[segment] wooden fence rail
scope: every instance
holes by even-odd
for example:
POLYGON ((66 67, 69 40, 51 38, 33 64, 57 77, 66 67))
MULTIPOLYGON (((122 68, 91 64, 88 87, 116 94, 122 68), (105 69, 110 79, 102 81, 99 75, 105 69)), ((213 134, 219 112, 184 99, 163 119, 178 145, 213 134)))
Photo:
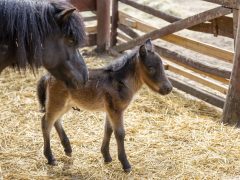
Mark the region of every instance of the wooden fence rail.
MULTIPOLYGON (((215 18, 215 22, 205 23, 204 22, 188 28, 187 29, 195 31, 213 34, 225 36, 228 37, 233 38, 232 19, 233 18, 227 17, 220 17, 216 19, 215 18), (215 29, 217 26, 217 31, 215 29)), ((131 6, 146 13, 162 19, 168 22, 172 23, 183 19, 173 16, 161 11, 138 3, 132 0, 118 0, 123 3, 131 6)))
MULTIPOLYGON (((159 38, 172 43, 195 51, 209 56, 214 57, 227 62, 232 62, 234 53, 230 51, 221 49, 221 48, 194 40, 173 34, 172 34, 165 36, 159 38)), ((158 28, 145 22, 143 22, 121 11, 119 11, 119 23, 126 25, 126 26, 134 28, 139 30, 143 32, 150 32, 154 30, 159 29, 158 28)))
POLYGON ((118 45, 119 46, 114 47, 114 51, 115 50, 120 52, 125 50, 130 49, 144 42, 146 38, 147 39, 149 38, 153 39, 153 40, 176 32, 198 24, 204 22, 229 14, 233 11, 232 10, 227 8, 222 7, 218 7, 213 9, 212 9, 196 15, 189 17, 179 21, 173 23, 160 29, 155 30, 140 37, 132 40, 126 43, 118 45))

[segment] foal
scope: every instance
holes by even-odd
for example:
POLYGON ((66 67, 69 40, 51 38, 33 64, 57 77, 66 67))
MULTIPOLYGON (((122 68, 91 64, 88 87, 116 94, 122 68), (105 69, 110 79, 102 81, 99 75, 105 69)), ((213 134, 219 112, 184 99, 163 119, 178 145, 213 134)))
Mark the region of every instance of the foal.
POLYGON ((89 70, 89 80, 84 87, 80 87, 80 89, 67 89, 65 85, 62 81, 57 80, 52 76, 46 75, 41 78, 38 84, 38 96, 40 104, 45 114, 42 119, 42 127, 44 142, 44 154, 47 159, 49 164, 56 165, 56 161, 52 153, 50 145, 50 131, 54 125, 63 145, 66 155, 71 156, 72 150, 69 140, 61 124, 60 118, 73 107, 84 108, 90 110, 98 110, 106 112, 105 131, 101 149, 104 160, 107 163, 112 161, 109 151, 109 145, 112 132, 114 133, 117 142, 118 152, 118 158, 120 161, 125 172, 131 171, 131 166, 127 159, 124 146, 124 140, 125 134, 123 122, 123 113, 130 103, 135 93, 141 88, 144 83, 155 92, 165 95, 171 92, 172 86, 165 74, 163 65, 160 57, 154 50, 151 40, 147 40, 144 45, 136 48, 126 55, 117 60, 105 68, 89 70))

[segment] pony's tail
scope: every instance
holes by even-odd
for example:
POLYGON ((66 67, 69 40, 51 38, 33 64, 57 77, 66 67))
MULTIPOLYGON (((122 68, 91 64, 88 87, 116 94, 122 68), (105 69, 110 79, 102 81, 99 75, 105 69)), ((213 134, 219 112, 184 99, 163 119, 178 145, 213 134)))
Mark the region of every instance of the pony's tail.
POLYGON ((46 100, 46 95, 47 85, 47 81, 49 76, 47 75, 43 75, 45 76, 42 76, 40 80, 38 82, 37 89, 37 93, 38 99, 40 106, 40 112, 45 112, 46 108, 45 110, 46 100))

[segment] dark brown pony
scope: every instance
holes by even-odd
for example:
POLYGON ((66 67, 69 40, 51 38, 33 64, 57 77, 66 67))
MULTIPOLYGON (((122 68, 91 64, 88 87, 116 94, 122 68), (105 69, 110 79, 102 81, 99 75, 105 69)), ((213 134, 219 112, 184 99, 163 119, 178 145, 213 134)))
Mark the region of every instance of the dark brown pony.
POLYGON ((36 0, 0 0, 0 73, 7 67, 13 67, 18 70, 30 67, 33 71, 43 65, 56 79, 61 80, 69 87, 75 88, 82 85, 87 81, 88 75, 86 66, 78 50, 78 49, 85 41, 86 36, 83 22, 79 14, 72 5, 64 1, 36 0))
POLYGON ((118 151, 118 157, 123 167, 124 171, 129 172, 131 168, 126 155, 124 147, 124 140, 125 134, 123 122, 123 113, 130 103, 135 93, 141 88, 144 83, 155 92, 165 95, 171 92, 172 86, 165 74, 163 64, 159 55, 154 50, 154 48, 150 40, 147 40, 143 46, 135 48, 131 53, 127 54, 105 68, 89 70, 89 80, 84 87, 76 90, 65 88, 64 84, 53 77, 48 75, 43 76, 40 80, 38 86, 38 96, 41 107, 45 114, 42 119, 42 127, 44 142, 44 155, 48 160, 48 164, 55 165, 56 161, 52 153, 50 146, 50 133, 53 126, 55 126, 65 151, 66 155, 71 156, 72 150, 69 140, 61 124, 60 118, 73 107, 84 108, 90 110, 98 110, 106 112, 106 118, 104 138, 102 144, 101 151, 105 162, 111 162, 112 160, 109 151, 109 145, 112 132, 114 132, 117 141, 118 151))

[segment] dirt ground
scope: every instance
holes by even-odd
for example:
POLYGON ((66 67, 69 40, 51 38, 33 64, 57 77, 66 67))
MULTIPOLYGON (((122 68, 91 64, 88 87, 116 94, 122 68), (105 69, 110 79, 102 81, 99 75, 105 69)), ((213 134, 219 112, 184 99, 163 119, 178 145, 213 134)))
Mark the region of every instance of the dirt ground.
MULTIPOLYGON (((150 91, 147 87, 143 87, 136 96, 134 101, 124 115, 126 131, 126 151, 134 171, 126 175, 122 170, 116 154, 116 144, 113 136, 111 140, 110 150, 114 161, 106 166, 101 157, 100 148, 103 135, 104 119, 105 114, 101 112, 77 111, 71 111, 64 116, 64 126, 73 147, 73 157, 69 158, 65 156, 60 142, 55 130, 52 131, 52 149, 58 161, 58 166, 52 167, 46 164, 46 160, 43 154, 43 142, 40 123, 42 115, 39 111, 36 95, 36 81, 46 72, 41 69, 35 76, 30 72, 20 74, 11 70, 5 70, 0 77, 0 175, 0 179, 117 179, 240 179, 240 142, 239 129, 221 124, 221 111, 175 90, 169 96, 161 96, 150 91)), ((177 16, 184 17, 212 8, 216 5, 196 0, 164 0, 160 1, 138 0, 153 7, 158 8, 177 16)), ((220 46, 229 50, 233 50, 233 43, 230 39, 220 37, 216 38, 211 35, 201 35, 183 30, 180 34, 220 46)), ((100 67, 113 59, 105 55, 99 56, 89 53, 89 49, 85 47, 82 51, 89 67, 100 67)), ((170 44, 163 42, 164 46, 186 54, 193 57, 197 60, 212 61, 204 58, 198 54, 182 50, 170 44)), ((165 22, 155 20, 150 17, 158 26, 163 26, 165 22)), ((144 19, 148 19, 147 15, 137 14, 144 19)), ((129 11, 136 14, 136 11, 129 11)), ((227 63, 228 68, 232 67, 227 63)))

